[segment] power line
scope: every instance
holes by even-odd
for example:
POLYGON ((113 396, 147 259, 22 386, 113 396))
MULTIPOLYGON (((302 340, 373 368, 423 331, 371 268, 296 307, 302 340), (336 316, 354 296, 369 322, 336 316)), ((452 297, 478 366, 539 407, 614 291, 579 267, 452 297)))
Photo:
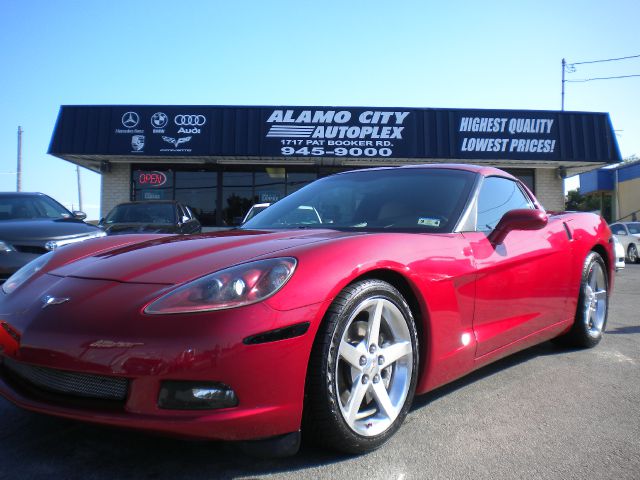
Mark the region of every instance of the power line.
POLYGON ((640 58, 640 54, 638 55, 628 56, 624 57, 614 58, 604 59, 591 61, 577 62, 569 63, 566 65, 577 65, 588 64, 599 63, 624 60, 636 58, 640 58))
POLYGON ((640 77, 640 74, 634 74, 630 75, 615 76, 603 77, 598 77, 582 79, 566 80, 565 81, 565 82, 576 83, 580 83, 594 81, 598 80, 619 79, 625 78, 640 77))
POLYGON ((561 92, 561 110, 564 111, 565 95, 565 83, 569 82, 572 83, 582 83, 601 80, 619 79, 628 78, 640 77, 640 74, 622 75, 616 76, 598 77, 578 79, 568 80, 564 77, 566 73, 574 73, 576 70, 575 66, 579 65, 601 63, 608 62, 619 61, 637 58, 640 58, 640 54, 628 56, 587 61, 569 63, 563 58, 561 63, 562 67, 561 92))

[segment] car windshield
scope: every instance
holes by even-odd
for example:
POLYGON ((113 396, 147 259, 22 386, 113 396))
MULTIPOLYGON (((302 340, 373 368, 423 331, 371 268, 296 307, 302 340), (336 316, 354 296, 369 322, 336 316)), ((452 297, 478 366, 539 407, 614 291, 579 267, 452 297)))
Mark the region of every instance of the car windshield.
POLYGON ((262 212, 243 225, 243 229, 323 228, 355 230, 379 230, 440 233, 452 231, 468 199, 476 174, 464 170, 424 168, 401 168, 357 171, 323 178, 286 197, 262 212))
POLYGON ((49 197, 42 195, 17 195, 15 196, 4 196, 0 197, 0 220, 37 219, 52 219, 71 218, 72 214, 64 207, 49 197))
POLYGON ((139 223, 162 224, 175 224, 175 210, 172 203, 133 203, 131 204, 122 204, 115 207, 107 216, 104 222, 105 224, 124 223, 139 223))
POLYGON ((634 222, 632 223, 628 223, 626 224, 629 232, 631 234, 640 234, 640 222, 634 222))

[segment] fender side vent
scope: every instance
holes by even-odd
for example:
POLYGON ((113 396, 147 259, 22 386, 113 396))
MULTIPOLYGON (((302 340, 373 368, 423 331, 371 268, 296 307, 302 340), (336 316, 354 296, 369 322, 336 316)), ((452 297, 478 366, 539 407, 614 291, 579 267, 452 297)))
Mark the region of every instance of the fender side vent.
POLYGON ((571 240, 573 239, 572 234, 569 228, 569 227, 566 222, 562 222, 564 228, 566 233, 569 240, 571 240))
POLYGON ((272 342, 296 337, 306 334, 311 323, 307 322, 302 323, 293 325, 286 327, 273 330, 247 337, 242 342, 247 345, 252 345, 272 342))

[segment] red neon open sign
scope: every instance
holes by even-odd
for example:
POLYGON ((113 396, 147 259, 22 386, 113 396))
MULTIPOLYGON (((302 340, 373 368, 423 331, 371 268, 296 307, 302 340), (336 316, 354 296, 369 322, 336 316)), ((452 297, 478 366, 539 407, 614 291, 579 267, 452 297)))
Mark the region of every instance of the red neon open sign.
POLYGON ((138 176, 138 185, 154 186, 156 187, 164 185, 167 181, 167 177, 165 173, 157 171, 151 172, 140 172, 138 176))

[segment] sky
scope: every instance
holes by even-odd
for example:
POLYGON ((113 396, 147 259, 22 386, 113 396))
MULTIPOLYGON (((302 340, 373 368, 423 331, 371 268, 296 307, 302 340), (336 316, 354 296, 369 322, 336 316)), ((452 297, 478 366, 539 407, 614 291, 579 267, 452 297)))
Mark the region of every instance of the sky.
MULTIPOLYGON (((561 105, 561 59, 570 63, 640 55, 638 28, 640 0, 460 1, 263 0, 205 1, 72 1, 0 0, 0 191, 16 191, 17 128, 24 129, 22 190, 44 192, 70 208, 78 208, 76 166, 46 153, 61 105, 147 104, 152 105, 288 105, 466 108, 559 110, 561 105)), ((565 110, 609 112, 623 157, 640 154, 640 77, 566 84, 565 110)), ((566 79, 640 74, 640 57, 631 60, 580 65, 566 79)), ((100 176, 81 167, 82 201, 90 220, 99 217, 100 176)))

